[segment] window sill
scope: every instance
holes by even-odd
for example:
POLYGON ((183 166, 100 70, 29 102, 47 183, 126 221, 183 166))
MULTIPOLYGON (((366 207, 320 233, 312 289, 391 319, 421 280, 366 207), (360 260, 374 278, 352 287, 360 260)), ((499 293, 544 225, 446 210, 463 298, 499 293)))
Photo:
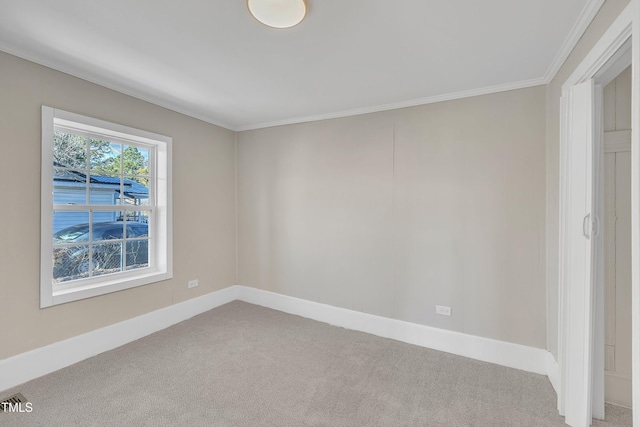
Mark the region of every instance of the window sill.
POLYGON ((172 278, 171 273, 160 271, 147 271, 144 273, 124 278, 120 275, 108 281, 103 280, 96 284, 88 284, 61 290, 53 291, 51 300, 49 305, 45 301, 41 301, 41 308, 57 305, 92 297, 154 283, 172 278))

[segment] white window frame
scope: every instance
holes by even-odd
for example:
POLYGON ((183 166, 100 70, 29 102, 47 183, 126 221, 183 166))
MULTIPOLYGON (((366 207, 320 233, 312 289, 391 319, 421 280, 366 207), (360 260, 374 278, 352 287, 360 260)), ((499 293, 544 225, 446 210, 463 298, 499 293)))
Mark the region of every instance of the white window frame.
MULTIPOLYGON (((172 263, 172 203, 171 154, 172 138, 165 136, 45 106, 42 106, 42 149, 41 172, 41 254, 40 307, 43 308, 101 295, 173 278, 172 263), (109 138, 154 148, 155 156, 150 156, 150 208, 140 206, 140 210, 151 210, 153 219, 149 225, 149 267, 77 280, 53 287, 53 215, 54 211, 53 196, 53 139, 55 127, 70 128, 78 132, 107 139, 109 138)), ((110 210, 119 210, 117 206, 112 206, 110 210)))

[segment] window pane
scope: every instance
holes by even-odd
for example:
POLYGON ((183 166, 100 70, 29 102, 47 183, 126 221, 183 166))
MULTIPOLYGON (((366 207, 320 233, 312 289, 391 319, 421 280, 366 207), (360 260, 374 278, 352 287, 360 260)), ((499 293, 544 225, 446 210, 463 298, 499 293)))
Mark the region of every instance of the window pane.
POLYGON ((126 227, 126 237, 129 239, 149 237, 148 230, 148 224, 143 222, 135 222, 128 220, 126 227))
POLYGON ((128 176, 139 177, 149 177, 149 150, 145 148, 133 146, 126 146, 125 144, 123 154, 123 174, 128 176))
POLYGON ((120 239, 123 239, 124 229, 124 222, 121 220, 123 215, 123 211, 93 211, 93 240, 96 241, 120 239))
POLYGON ((122 261, 123 250, 122 252, 123 245, 122 241, 117 243, 98 244, 92 245, 93 254, 92 265, 92 275, 94 276, 114 273, 122 271, 123 264, 122 261))
POLYGON ((127 215, 127 222, 132 224, 137 223, 142 225, 146 228, 149 221, 149 217, 150 213, 149 211, 128 211, 126 215, 127 215))
POLYGON ((140 268, 149 267, 149 241, 145 239, 141 240, 128 241, 126 244, 126 270, 130 270, 140 268))
POLYGON ((90 177, 90 204, 95 205, 113 205, 120 204, 120 199, 119 197, 121 188, 120 184, 122 179, 118 176, 113 174, 108 174, 104 172, 92 171, 90 177))
POLYGON ((132 146, 124 146, 123 162, 124 186, 124 203, 130 205, 149 205, 149 149, 132 146))
POLYGON ((123 187, 124 193, 123 202, 128 205, 147 206, 149 205, 148 177, 125 177, 123 181, 124 186, 123 187))
POLYGON ((104 140, 92 138, 90 142, 90 149, 91 159, 90 164, 92 171, 99 171, 108 174, 119 175, 121 168, 121 161, 122 145, 118 143, 114 143, 104 140))
POLYGON ((84 204, 86 203, 86 175, 84 172, 77 170, 69 170, 58 168, 54 168, 53 177, 53 203, 65 205, 84 204))
POLYGON ((89 277, 89 244, 85 245, 58 247, 54 246, 53 251, 53 278, 52 283, 54 284, 66 281, 79 279, 89 277))
POLYGON ((87 139, 83 136, 60 132, 55 131, 53 144, 54 146, 53 156, 54 166, 58 166, 70 168, 83 169, 87 169, 87 139))
POLYGON ((52 163, 43 164, 41 173, 46 176, 53 172, 51 181, 43 183, 41 191, 41 215, 44 221, 45 237, 42 249, 45 255, 41 262, 41 307, 45 307, 166 279, 172 275, 172 260, 168 258, 171 226, 169 215, 157 215, 154 209, 169 213, 171 164, 170 160, 171 138, 43 106, 42 147, 43 159, 53 155, 52 163), (50 237, 53 241, 50 249, 46 243, 50 237), (52 116, 52 124, 44 123, 52 116))
POLYGON ((88 242, 89 238, 89 211, 55 211, 53 215, 53 243, 56 244, 82 242, 88 242))

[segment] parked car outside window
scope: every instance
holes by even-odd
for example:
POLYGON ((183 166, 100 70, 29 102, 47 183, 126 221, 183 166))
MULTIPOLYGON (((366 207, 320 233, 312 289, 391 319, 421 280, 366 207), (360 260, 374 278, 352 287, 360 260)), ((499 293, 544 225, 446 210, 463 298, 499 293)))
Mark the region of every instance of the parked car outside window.
POLYGON ((62 282, 81 278, 118 272, 139 268, 147 267, 149 258, 148 226, 145 222, 110 222, 92 223, 92 233, 90 237, 90 224, 79 224, 61 230, 53 235, 54 251, 53 255, 54 259, 53 278, 58 282, 62 282))

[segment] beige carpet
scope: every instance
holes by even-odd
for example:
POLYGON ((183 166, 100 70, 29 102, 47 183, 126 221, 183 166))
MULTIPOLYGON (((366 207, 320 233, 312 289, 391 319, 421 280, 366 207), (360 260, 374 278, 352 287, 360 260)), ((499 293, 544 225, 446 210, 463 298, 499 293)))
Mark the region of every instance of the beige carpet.
MULTIPOLYGON (((34 405, 31 413, 0 413, 1 426, 328 426, 564 426, 563 418, 557 415, 555 394, 546 377, 519 371, 344 329, 241 302, 233 302, 147 337, 33 381, 1 394, 0 399, 19 391, 34 405)), ((607 422, 594 422, 595 426, 631 426, 631 411, 609 406, 607 422)))

